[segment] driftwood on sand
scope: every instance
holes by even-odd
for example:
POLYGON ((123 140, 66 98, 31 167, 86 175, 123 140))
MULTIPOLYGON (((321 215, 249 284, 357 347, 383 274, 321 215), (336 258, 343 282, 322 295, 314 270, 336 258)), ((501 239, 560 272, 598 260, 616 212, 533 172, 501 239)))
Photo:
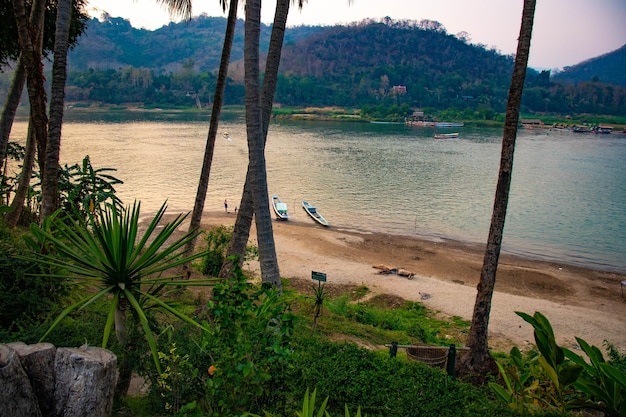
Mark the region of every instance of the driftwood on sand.
POLYGON ((378 269, 380 274, 392 274, 401 276, 405 277, 409 279, 414 279, 415 275, 414 273, 408 270, 401 267, 393 267, 383 264, 379 264, 377 265, 373 265, 373 268, 378 269))
POLYGON ((117 359, 113 353, 105 349, 87 346, 79 348, 55 348, 52 344, 42 343, 30 346, 19 342, 5 345, 0 344, 0 405, 0 417, 36 417, 56 416, 73 417, 84 416, 103 417, 111 415, 114 389, 117 379, 117 359))

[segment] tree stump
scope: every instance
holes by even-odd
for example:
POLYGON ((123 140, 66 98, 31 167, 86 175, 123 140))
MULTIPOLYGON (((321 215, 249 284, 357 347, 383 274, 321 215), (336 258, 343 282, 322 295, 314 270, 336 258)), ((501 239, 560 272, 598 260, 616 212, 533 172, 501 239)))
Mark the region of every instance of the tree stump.
POLYGON ((37 400, 30 383, 29 378, 23 368, 18 354, 8 346, 0 344, 0 388, 0 417, 40 417, 41 415, 37 400))
POLYGON ((0 344, 0 417, 107 417, 111 415, 114 391, 117 379, 117 358, 113 353, 105 349, 84 346, 80 348, 56 348, 50 344, 26 345, 22 343, 12 343, 8 345, 0 344))
POLYGON ((90 347, 82 347, 80 348, 61 348, 57 349, 55 364, 56 383, 55 398, 56 413, 65 417, 104 417, 111 415, 114 391, 117 380, 117 357, 111 352, 102 348, 90 347))
POLYGON ((24 370, 28 376, 34 393, 37 398, 39 408, 43 417, 55 417, 54 402, 55 380, 54 362, 55 362, 56 349, 52 344, 46 343, 42 343, 31 345, 27 345, 21 342, 17 342, 6 345, 11 348, 19 355, 20 361, 24 370))

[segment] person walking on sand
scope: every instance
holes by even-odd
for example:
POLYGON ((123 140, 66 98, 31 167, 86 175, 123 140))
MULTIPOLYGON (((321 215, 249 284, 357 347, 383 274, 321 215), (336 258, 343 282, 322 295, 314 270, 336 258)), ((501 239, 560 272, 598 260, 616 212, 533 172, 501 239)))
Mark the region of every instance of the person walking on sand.
POLYGON ((225 211, 227 214, 228 210, 228 206, 227 199, 224 200, 224 205, 225 211))

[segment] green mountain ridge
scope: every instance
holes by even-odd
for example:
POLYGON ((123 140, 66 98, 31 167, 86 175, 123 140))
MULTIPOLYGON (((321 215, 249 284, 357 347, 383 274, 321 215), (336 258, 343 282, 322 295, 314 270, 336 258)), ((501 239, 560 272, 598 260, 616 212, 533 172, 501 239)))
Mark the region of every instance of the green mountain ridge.
MULTIPOLYGON (((287 28, 275 101, 282 106, 336 106, 366 109, 373 116, 381 108, 386 108, 385 114, 395 113, 400 120, 414 109, 455 109, 451 117, 490 119, 504 111, 514 58, 447 33, 440 23, 427 20, 418 21, 385 19, 377 21, 371 19, 343 26, 303 26, 287 28)), ((142 103, 146 106, 191 105, 198 101, 204 104, 210 103, 227 19, 202 16, 185 23, 173 23, 153 31, 133 28, 127 20, 104 16, 104 20, 91 19, 85 36, 69 56, 68 100, 112 103, 142 103)), ((562 82, 548 71, 528 69, 522 112, 530 113, 591 114, 626 115, 626 88, 605 82, 607 77, 587 78, 574 84, 562 82)), ((239 21, 233 47, 226 104, 243 104, 243 21, 239 21)), ((262 25, 260 52, 267 51, 272 26, 262 25)), ((605 56, 595 63, 598 73, 607 60, 605 56)))
MULTIPOLYGON (((179 71, 183 61, 191 58, 200 72, 213 72, 218 69, 226 26, 226 18, 201 16, 192 19, 188 22, 171 23, 153 31, 133 28, 128 20, 121 18, 114 18, 105 15, 102 21, 93 17, 88 23, 88 27, 79 44, 69 55, 69 70, 82 71, 90 69, 115 69, 127 67, 145 68, 168 71, 179 71)), ((232 53, 232 61, 243 59, 244 20, 238 19, 232 53)), ((289 29, 285 36, 285 41, 290 42, 321 30, 321 27, 309 26, 289 29)), ((270 27, 263 25, 261 36, 261 50, 267 50, 271 31, 270 27)))
POLYGON ((576 83, 595 80, 624 87, 626 87, 626 51, 626 44, 620 48, 611 52, 582 62, 576 65, 564 68, 564 70, 554 75, 554 81, 569 83, 576 83))

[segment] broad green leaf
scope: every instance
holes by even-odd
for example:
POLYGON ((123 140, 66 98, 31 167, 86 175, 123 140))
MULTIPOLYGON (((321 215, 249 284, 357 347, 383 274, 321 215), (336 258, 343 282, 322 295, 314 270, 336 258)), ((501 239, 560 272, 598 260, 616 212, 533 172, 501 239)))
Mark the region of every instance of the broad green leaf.
POLYGON ((493 392, 497 395, 500 400, 508 404, 511 400, 512 394, 508 392, 501 386, 495 383, 489 381, 488 385, 493 392))
POLYGON ((560 390, 560 385, 558 376, 556 370, 550 365, 546 359, 543 356, 539 358, 539 362, 549 378, 557 389, 558 390, 560 390))

